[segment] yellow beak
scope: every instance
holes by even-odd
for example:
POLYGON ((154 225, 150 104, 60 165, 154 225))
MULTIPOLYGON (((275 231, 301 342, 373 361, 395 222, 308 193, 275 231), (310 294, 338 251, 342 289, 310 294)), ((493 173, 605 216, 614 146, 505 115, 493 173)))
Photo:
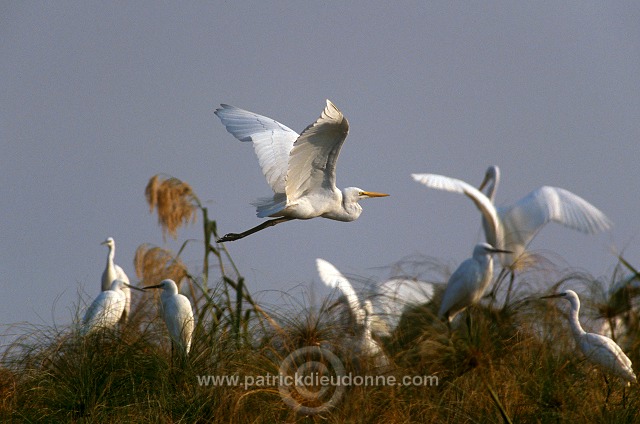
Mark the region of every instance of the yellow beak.
POLYGON ((385 197, 389 196, 389 194, 374 192, 363 191, 362 190, 361 195, 369 197, 385 197))

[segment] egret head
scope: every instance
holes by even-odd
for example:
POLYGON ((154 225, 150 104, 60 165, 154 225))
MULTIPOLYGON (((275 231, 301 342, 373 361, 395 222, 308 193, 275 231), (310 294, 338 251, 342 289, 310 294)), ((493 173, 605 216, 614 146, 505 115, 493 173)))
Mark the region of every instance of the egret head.
POLYGON ((546 296, 541 297, 541 299, 559 298, 563 298, 567 300, 571 303, 571 307, 573 311, 578 311, 580 307, 580 301, 578 295, 572 290, 567 290, 557 294, 546 296))
POLYGON ((358 201, 362 199, 368 198, 379 197, 386 197, 390 194, 375 192, 366 191, 356 187, 348 187, 343 190, 345 197, 349 200, 358 201))
POLYGON ((486 255, 490 255, 498 253, 513 253, 510 251, 501 249, 497 249, 492 246, 488 243, 482 242, 476 245, 473 252, 473 257, 477 257, 486 255))
POLYGON ((492 165, 486 170, 484 178, 478 189, 480 192, 487 186, 489 186, 489 192, 488 196, 492 202, 495 193, 495 189, 500 177, 500 171, 498 165, 492 165))
POLYGON ((129 285, 122 280, 118 279, 116 279, 112 281, 110 288, 110 290, 117 291, 129 286, 129 285))
POLYGON ((541 297, 540 299, 561 298, 565 298, 570 301, 573 299, 578 299, 578 295, 572 290, 567 290, 560 293, 555 294, 541 297))
POLYGON ((166 292, 172 294, 178 294, 178 288, 176 284, 173 280, 169 279, 165 279, 160 283, 156 285, 144 287, 145 291, 147 289, 162 289, 166 292))
POLYGON ((114 247, 115 243, 114 239, 112 237, 108 237, 106 240, 101 243, 101 245, 106 245, 111 248, 114 247))

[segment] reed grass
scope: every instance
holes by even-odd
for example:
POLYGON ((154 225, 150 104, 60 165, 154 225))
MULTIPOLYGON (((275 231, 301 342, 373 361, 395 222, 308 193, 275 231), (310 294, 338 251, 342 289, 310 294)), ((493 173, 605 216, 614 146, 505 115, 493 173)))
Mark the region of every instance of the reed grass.
MULTIPOLYGON (((580 355, 568 330, 564 308, 538 299, 541 295, 566 287, 580 292, 584 303, 581 319, 586 328, 599 320, 625 314, 617 335, 634 364, 640 364, 639 318, 633 312, 637 294, 628 289, 623 300, 603 289, 628 276, 630 265, 623 260, 608 280, 555 267, 549 260, 518 271, 508 306, 489 298, 469 310, 472 328, 467 328, 463 317, 454 322, 452 335, 436 315, 442 290, 438 289, 432 303, 408 308, 392 336, 379 341, 395 367, 381 374, 401 382, 403 377, 436 377, 437 384, 349 385, 332 407, 315 414, 297 412, 285 403, 276 384, 255 384, 256 377, 278 375, 284 360, 304 348, 331 351, 353 375, 377 375, 365 358, 357 358, 349 344, 354 332, 336 316, 333 298, 317 304, 308 299, 285 295, 278 305, 257 304, 246 289, 243 278, 224 247, 214 243, 216 226, 191 189, 178 180, 153 178, 146 189, 150 204, 164 210, 163 197, 191 201, 195 208, 180 214, 182 222, 192 222, 198 209, 202 214, 204 257, 202 273, 189 271, 180 258, 182 249, 177 253, 143 244, 136 255, 136 273, 145 286, 167 277, 190 285, 186 291, 194 307, 196 322, 191 352, 185 362, 172 362, 170 342, 155 302, 149 302, 149 295, 134 294, 131 317, 125 327, 81 337, 77 329, 84 301, 79 295, 74 322, 67 327, 26 326, 11 329, 21 335, 5 348, 0 359, 0 422, 48 422, 111 423, 121 422, 186 423, 228 422, 233 423, 375 423, 448 422, 452 423, 555 422, 631 423, 640 421, 640 394, 637 384, 625 390, 612 377, 610 397, 602 374, 580 355), (203 384, 206 376, 237 376, 240 384, 203 384), (209 255, 216 259, 218 276, 209 275, 209 255), (178 188, 182 196, 166 195, 166 191, 178 188)), ((396 274, 444 284, 450 268, 434 258, 413 257, 392 267, 396 274)), ((177 234, 176 217, 161 220, 167 234, 177 234)), ((312 359, 326 369, 333 364, 321 355, 312 359)))

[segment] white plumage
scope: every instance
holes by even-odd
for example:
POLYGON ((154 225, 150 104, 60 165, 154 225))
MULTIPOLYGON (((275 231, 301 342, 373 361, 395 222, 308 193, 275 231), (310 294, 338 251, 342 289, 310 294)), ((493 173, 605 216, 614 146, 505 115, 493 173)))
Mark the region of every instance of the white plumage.
MULTIPOLYGON (((114 280, 120 280, 130 285, 130 281, 123 269, 114 262, 115 252, 115 240, 111 237, 108 238, 100 244, 108 246, 109 250, 107 258, 106 267, 102 274, 101 283, 102 291, 109 290, 114 280)), ((118 319, 124 323, 127 319, 130 311, 131 295, 131 291, 127 285, 123 285, 121 289, 125 296, 125 304, 122 312, 122 316, 118 319)))
POLYGON ((424 304, 431 301, 434 293, 433 284, 418 280, 402 278, 396 278, 386 281, 375 288, 373 292, 368 295, 369 299, 362 302, 348 279, 331 263, 323 259, 317 258, 316 263, 318 272, 324 284, 331 288, 337 288, 344 297, 348 312, 354 325, 363 327, 366 316, 369 316, 370 325, 373 333, 380 337, 389 337, 398 324, 402 314, 407 308, 424 304), (366 312, 366 301, 371 305, 371 311, 366 312))
POLYGON ((411 174, 415 180, 431 188, 464 194, 470 198, 482 213, 485 236, 488 243, 498 248, 508 250, 513 253, 499 255, 503 266, 509 267, 523 253, 530 242, 545 224, 552 221, 585 233, 592 234, 610 228, 611 222, 600 210, 582 198, 562 188, 543 186, 533 191, 512 205, 498 208, 494 206, 495 193, 500 180, 500 174, 498 166, 490 166, 486 172, 484 180, 478 189, 461 180, 434 174, 411 174), (487 196, 480 190, 487 186, 487 196))
POLYGON ((168 331, 172 341, 178 345, 186 355, 190 351, 195 322, 191 304, 187 297, 178 293, 178 288, 175 282, 169 278, 157 285, 144 287, 144 289, 152 289, 161 288, 163 291, 160 297, 162 308, 162 314, 168 331))
POLYGON ((115 279, 112 283, 109 289, 101 292, 92 303, 87 310, 83 318, 80 332, 83 336, 89 334, 99 329, 114 329, 121 318, 125 306, 126 300, 123 290, 126 282, 115 279))
POLYGON ((445 290, 439 310, 438 317, 446 319, 449 324, 456 315, 468 307, 478 302, 483 296, 493 277, 493 260, 492 255, 496 253, 507 253, 503 250, 494 248, 487 243, 480 243, 475 246, 472 257, 462 262, 449 279, 445 290))
POLYGON ((352 221, 358 218, 362 211, 358 200, 369 197, 384 197, 388 194, 365 191, 355 187, 350 187, 341 191, 336 186, 336 163, 342 146, 348 133, 349 125, 347 120, 332 102, 327 99, 327 104, 320 117, 300 134, 270 118, 232 106, 223 104, 215 112, 227 130, 239 140, 252 142, 263 173, 274 192, 273 197, 259 199, 256 203, 258 217, 275 217, 241 234, 231 233, 222 237, 219 242, 236 240, 273 225, 293 219, 308 219, 320 217, 341 221, 352 221))
POLYGON ((599 334, 585 332, 582 327, 579 321, 579 317, 580 301, 578 296, 573 290, 567 290, 559 294, 542 297, 545 298, 564 298, 570 302, 571 306, 571 310, 569 316, 569 322, 574 338, 580 349, 589 361, 610 373, 629 383, 636 381, 636 377, 633 371, 631 361, 618 345, 614 341, 607 337, 599 334))

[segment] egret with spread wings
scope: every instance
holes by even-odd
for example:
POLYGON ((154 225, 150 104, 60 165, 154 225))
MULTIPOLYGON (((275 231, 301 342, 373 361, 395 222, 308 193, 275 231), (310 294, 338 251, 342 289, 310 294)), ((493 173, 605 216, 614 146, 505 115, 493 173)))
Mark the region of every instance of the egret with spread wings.
POLYGON ((241 141, 252 141, 263 173, 274 192, 272 197, 258 199, 254 204, 257 208, 257 216, 261 218, 268 217, 274 218, 241 233, 228 233, 217 242, 233 241, 279 223, 295 219, 309 219, 319 217, 348 222, 357 219, 363 210, 357 201, 370 197, 383 197, 388 195, 383 193, 369 192, 356 187, 350 187, 340 190, 336 187, 336 162, 349 130, 348 121, 333 103, 327 100, 327 105, 320 117, 300 134, 270 118, 228 105, 223 104, 215 112, 230 133, 241 141))
POLYGON ((513 253, 499 255, 503 266, 510 267, 524 252, 527 246, 541 228, 551 220, 567 227, 586 233, 591 234, 608 229, 612 225, 604 213, 578 195, 562 188, 543 186, 531 192, 513 205, 496 208, 494 204, 495 193, 500 180, 500 174, 498 166, 490 166, 486 172, 484 180, 478 189, 463 181, 454 178, 433 174, 411 174, 415 180, 431 188, 464 194, 470 198, 482 213, 486 241, 497 248, 508 250, 513 253), (486 187, 488 194, 481 192, 486 187))

